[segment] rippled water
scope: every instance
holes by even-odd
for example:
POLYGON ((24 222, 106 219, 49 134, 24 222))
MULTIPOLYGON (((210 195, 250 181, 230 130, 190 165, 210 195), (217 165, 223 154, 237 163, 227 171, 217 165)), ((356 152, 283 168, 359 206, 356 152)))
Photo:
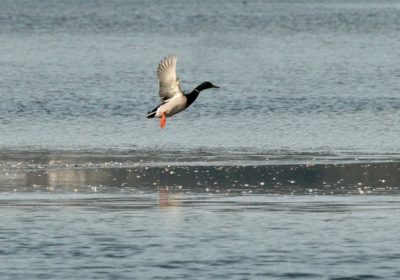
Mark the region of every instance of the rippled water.
POLYGON ((125 155, 85 154, 58 155, 53 153, 15 153, 3 156, 0 162, 0 212, 1 230, 0 265, 3 279, 78 279, 112 278, 125 279, 196 279, 200 278, 231 279, 250 279, 257 278, 280 279, 397 279, 400 275, 398 264, 400 257, 399 250, 400 178, 400 164, 396 161, 387 161, 325 160, 315 161, 304 158, 296 162, 293 158, 261 162, 259 158, 248 159, 222 159, 198 153, 195 160, 182 154, 177 161, 138 154, 125 155))
POLYGON ((33 195, 27 201, 25 195, 2 195, 0 216, 2 221, 0 258, 3 279, 78 279, 110 278, 127 279, 137 278, 154 279, 196 279, 200 278, 231 279, 265 278, 272 279, 397 279, 400 275, 398 264, 399 259, 398 216, 400 211, 398 198, 377 197, 287 196, 243 196, 172 194, 160 192, 148 194, 80 195, 56 195, 50 199, 47 195, 33 195))
POLYGON ((82 1, 2 0, 0 7, 0 279, 228 279, 399 279, 399 225, 400 81, 399 58, 400 4, 396 1, 189 1, 82 1), (160 130, 157 120, 146 120, 146 112, 158 104, 156 70, 160 58, 171 53, 178 54, 178 72, 183 88, 189 90, 208 79, 222 89, 205 91, 188 111, 169 119, 166 129, 160 130))
POLYGON ((1 135, 0 146, 12 148, 30 147, 55 149, 132 148, 191 149, 196 148, 246 148, 266 151, 277 150, 346 152, 387 153, 399 153, 399 132, 400 106, 399 51, 394 46, 399 45, 400 7, 396 1, 299 1, 249 1, 209 2, 199 1, 183 4, 179 2, 158 3, 153 1, 2 1, 0 19, 2 43, 0 47, 0 83, 2 96, 0 110, 1 135), (171 52, 178 55, 178 72, 184 88, 189 90, 208 79, 222 88, 205 92, 188 111, 171 119, 166 130, 161 133, 157 121, 145 119, 146 112, 158 104, 155 70, 160 59, 171 52))

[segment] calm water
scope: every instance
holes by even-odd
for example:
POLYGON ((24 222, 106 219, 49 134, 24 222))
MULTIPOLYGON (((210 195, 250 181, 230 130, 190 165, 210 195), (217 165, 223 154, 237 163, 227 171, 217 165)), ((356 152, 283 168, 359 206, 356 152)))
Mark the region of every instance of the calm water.
POLYGON ((1 0, 0 8, 0 279, 7 279, 300 279, 399 279, 400 241, 398 231, 400 224, 400 67, 400 4, 396 1, 224 1, 97 1, 1 0), (205 91, 188 111, 169 119, 166 130, 160 130, 157 120, 146 120, 146 112, 158 104, 156 68, 161 58, 170 53, 178 54, 178 74, 184 89, 190 90, 206 79, 220 86, 221 90, 205 91))

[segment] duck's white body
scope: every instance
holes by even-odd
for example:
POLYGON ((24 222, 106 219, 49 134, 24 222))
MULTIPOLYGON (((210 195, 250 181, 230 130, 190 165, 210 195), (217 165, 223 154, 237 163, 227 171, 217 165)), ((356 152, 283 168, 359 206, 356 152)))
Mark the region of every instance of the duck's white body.
POLYGON ((187 100, 186 96, 182 95, 176 95, 170 99, 163 102, 158 108, 154 117, 161 118, 163 114, 164 112, 167 118, 174 115, 185 110, 187 107, 187 100))

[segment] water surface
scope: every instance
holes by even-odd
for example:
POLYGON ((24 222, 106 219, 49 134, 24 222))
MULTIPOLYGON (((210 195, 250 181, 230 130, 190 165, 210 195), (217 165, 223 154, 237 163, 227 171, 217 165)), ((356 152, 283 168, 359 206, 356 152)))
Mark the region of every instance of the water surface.
POLYGON ((399 56, 400 6, 397 1, 237 1, 108 1, 102 0, 74 1, 2 0, 0 4, 0 268, 2 279, 337 279, 399 279, 399 247, 400 141, 399 56), (171 53, 178 54, 178 74, 184 89, 189 90, 207 79, 222 88, 204 92, 188 111, 169 119, 166 129, 161 130, 157 121, 145 119, 146 112, 158 105, 156 67, 162 57, 171 53))

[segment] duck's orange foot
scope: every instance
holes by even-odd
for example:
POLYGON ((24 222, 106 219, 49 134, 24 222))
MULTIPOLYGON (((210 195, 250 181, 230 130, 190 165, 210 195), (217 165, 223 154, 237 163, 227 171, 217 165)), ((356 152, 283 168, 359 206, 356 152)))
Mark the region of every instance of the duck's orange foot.
POLYGON ((160 127, 163 129, 166 125, 166 115, 164 111, 162 114, 162 117, 160 121, 160 127))

